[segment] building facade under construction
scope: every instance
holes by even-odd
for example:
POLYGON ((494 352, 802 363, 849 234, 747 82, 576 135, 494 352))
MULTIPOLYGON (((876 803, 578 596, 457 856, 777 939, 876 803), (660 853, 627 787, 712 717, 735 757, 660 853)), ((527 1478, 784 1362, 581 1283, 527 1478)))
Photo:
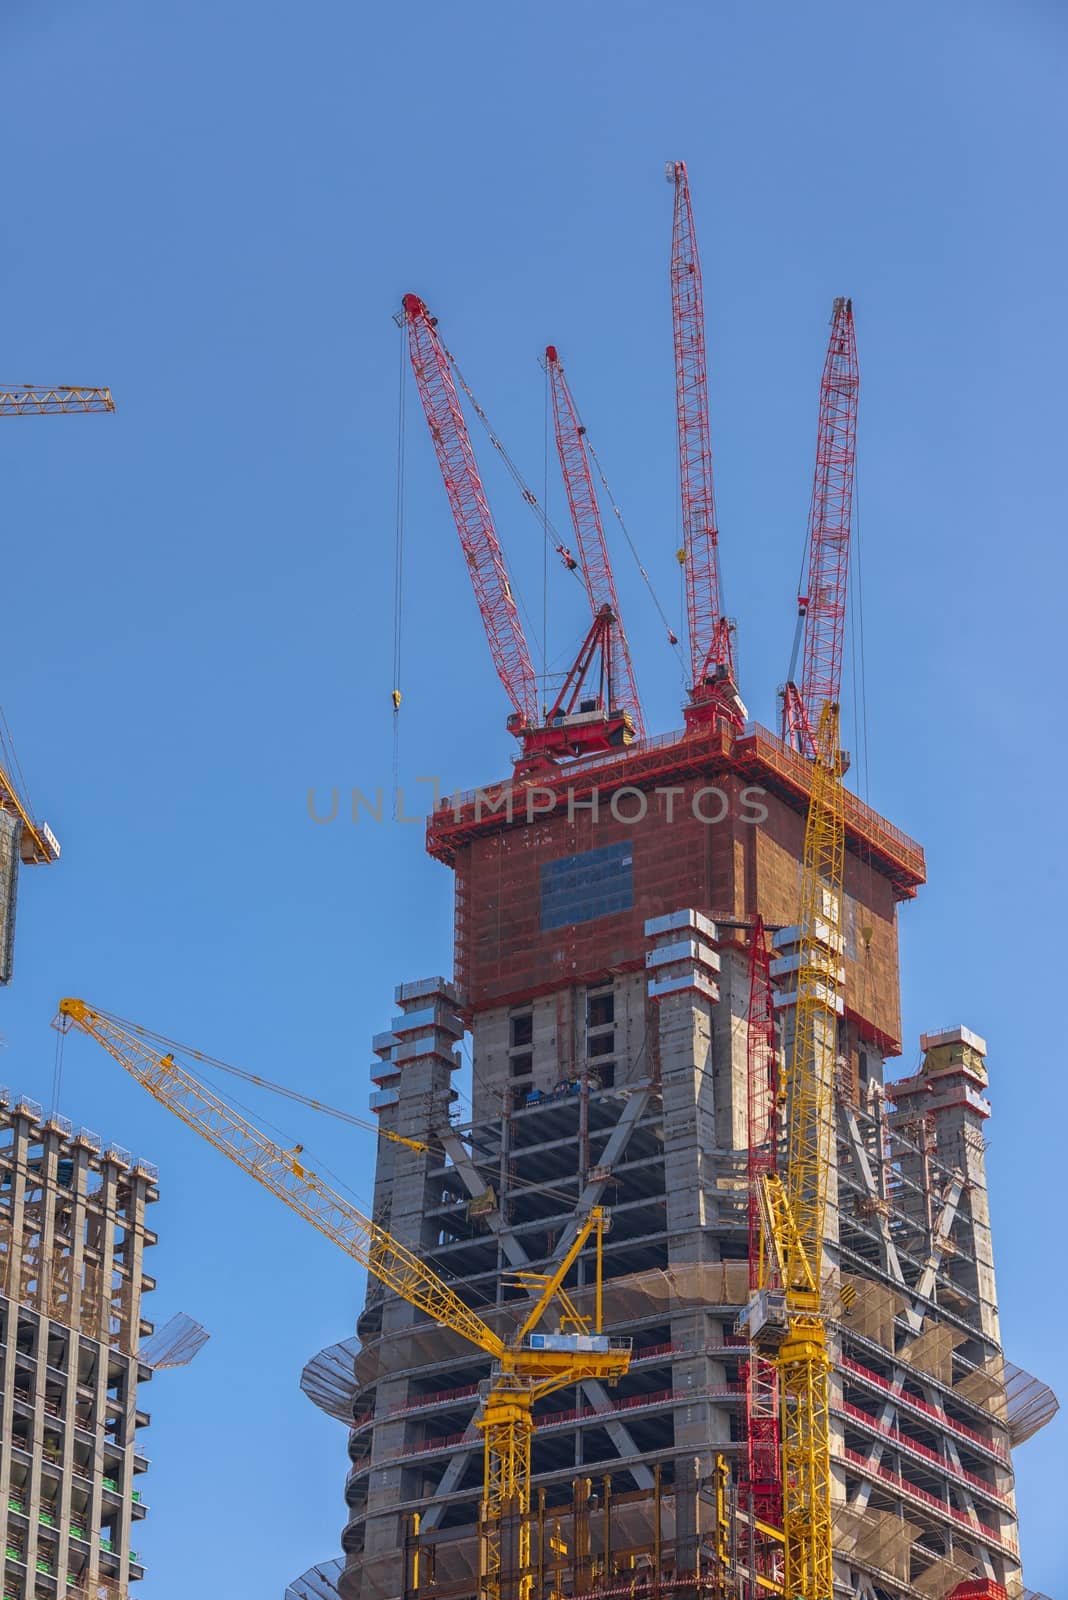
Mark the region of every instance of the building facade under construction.
MULTIPOLYGON (((613 1391, 591 1382, 546 1403, 535 1418, 532 1571, 512 1575, 540 1595, 721 1584, 724 1540, 733 1541, 730 1570, 739 1575, 738 1534, 751 1512, 734 1492, 729 1534, 719 1530, 718 1459, 744 1478, 748 1346, 738 1323, 750 1294, 747 1197, 750 945, 756 914, 780 930, 772 969, 780 1031, 787 1031, 808 764, 774 735, 754 726, 651 743, 541 781, 531 821, 524 788, 447 799, 430 822, 429 848, 456 871, 455 979, 401 984, 390 1028, 376 1037, 371 1102, 383 1125, 429 1147, 424 1151, 380 1141, 373 1214, 481 1309, 508 1322, 517 1273, 547 1268, 594 1203, 612 1214, 604 1255, 606 1329, 634 1338, 631 1372, 613 1391), (465 1028, 472 1043, 471 1120, 458 1121, 454 1083, 465 1028)), ((925 1034, 914 1074, 888 1082, 885 1063, 901 1054, 896 908, 925 878, 921 848, 850 797, 843 927, 844 997, 835 1088, 837 1143, 829 1241, 836 1588, 863 1598, 1021 1595, 1011 1450, 1056 1407, 1051 1395, 1007 1364, 1001 1350, 985 1168, 986 1046, 965 1026, 925 1034)), ((482 1453, 476 1415, 488 1365, 480 1353, 372 1285, 354 1341, 326 1352, 306 1369, 305 1390, 351 1426, 343 1600, 382 1600, 403 1595, 459 1600, 476 1592, 482 1453)))
POLYGON ((0 1091, 0 1504, 4 1600, 50 1600, 67 1595, 93 1600, 123 1600, 144 1573, 138 1530, 146 1511, 141 1486, 149 1464, 140 1435, 151 1419, 142 1407, 139 1387, 153 1375, 142 1344, 154 1331, 142 1312, 143 1296, 155 1286, 146 1269, 145 1252, 157 1241, 147 1217, 158 1196, 156 1168, 32 1101, 0 1091))

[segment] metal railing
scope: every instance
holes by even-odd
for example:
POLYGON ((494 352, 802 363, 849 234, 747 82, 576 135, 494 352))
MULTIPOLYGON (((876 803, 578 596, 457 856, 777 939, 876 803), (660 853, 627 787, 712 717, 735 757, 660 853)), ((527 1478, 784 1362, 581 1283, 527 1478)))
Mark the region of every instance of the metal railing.
POLYGON ((832 1402, 832 1408, 844 1415, 863 1424, 867 1428, 905 1452, 914 1454, 923 1461, 932 1464, 941 1472, 967 1482, 994 1500, 1003 1504, 1009 1504, 1009 1498, 980 1476, 966 1469, 954 1465, 929 1447, 910 1438, 891 1426, 881 1423, 860 1408, 844 1402, 832 1402))
POLYGON ((938 1426, 963 1437, 1003 1461, 1008 1462, 1010 1458, 1008 1450, 966 1425, 948 1416, 927 1402, 912 1395, 896 1384, 847 1357, 842 1357, 839 1364, 842 1369, 892 1395, 897 1402, 918 1411, 934 1420, 938 1426))
POLYGON ((1018 1559, 1018 1547, 1015 1541, 980 1520, 951 1506, 946 1502, 918 1487, 896 1473, 871 1463, 857 1452, 844 1447, 840 1453, 849 1462, 865 1472, 892 1484, 899 1492, 935 1510, 941 1515, 957 1522, 1018 1559))

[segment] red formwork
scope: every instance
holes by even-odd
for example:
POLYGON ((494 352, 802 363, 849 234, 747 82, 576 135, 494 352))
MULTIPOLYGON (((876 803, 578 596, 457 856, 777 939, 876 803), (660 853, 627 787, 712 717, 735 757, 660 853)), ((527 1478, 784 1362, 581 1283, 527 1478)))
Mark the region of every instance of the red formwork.
MULTIPOLYGON (((771 925, 794 922, 809 782, 809 764, 765 729, 752 726, 740 737, 722 726, 642 742, 623 754, 572 763, 533 778, 444 798, 428 824, 428 849, 456 870, 456 979, 468 1014, 645 965, 647 918, 692 907, 719 921, 743 921, 760 912, 771 925), (625 853, 633 899, 565 924, 545 924, 542 896, 546 871, 606 845, 625 853)), ((854 796, 850 796, 846 891, 852 932, 847 928, 846 966, 856 966, 859 1017, 869 1037, 883 1041, 889 1054, 900 1036, 895 901, 912 896, 924 877, 923 851, 854 796)))
MULTIPOLYGON (((473 838, 524 824, 531 811, 537 819, 578 807, 597 790, 607 805, 613 792, 632 787, 649 793, 666 782, 705 777, 711 784, 718 775, 735 774, 771 791, 804 813, 811 791, 811 764, 768 729, 751 723, 738 735, 723 723, 716 727, 681 731, 638 742, 624 751, 549 769, 546 773, 491 783, 483 788, 444 796, 427 824, 427 848, 431 855, 453 866, 457 851, 473 838), (512 795, 509 820, 506 797, 512 795)), ((923 847, 847 790, 846 807, 847 848, 862 856, 891 881, 898 899, 912 898, 927 878, 923 847)))

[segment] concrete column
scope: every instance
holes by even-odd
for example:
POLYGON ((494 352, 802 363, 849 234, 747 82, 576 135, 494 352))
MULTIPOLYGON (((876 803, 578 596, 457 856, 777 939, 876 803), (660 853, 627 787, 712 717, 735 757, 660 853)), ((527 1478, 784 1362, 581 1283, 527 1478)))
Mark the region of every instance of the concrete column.
POLYGON ((964 1289, 978 1297, 979 1330, 994 1344, 1001 1345, 986 1174, 983 1126, 991 1110, 983 1093, 988 1083, 985 1040, 963 1026, 921 1035, 923 1063, 919 1074, 893 1083, 892 1092, 897 1109, 894 1121, 926 1121, 933 1128, 935 1152, 945 1165, 962 1173, 966 1190, 954 1226, 967 1232, 970 1249, 953 1260, 951 1270, 964 1289))

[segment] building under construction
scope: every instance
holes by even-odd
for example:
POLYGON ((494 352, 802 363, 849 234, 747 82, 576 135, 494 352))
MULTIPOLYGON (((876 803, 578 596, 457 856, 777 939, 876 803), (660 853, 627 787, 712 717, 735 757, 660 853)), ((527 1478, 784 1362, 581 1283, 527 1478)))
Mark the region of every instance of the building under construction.
MULTIPOLYGON (((612 1226, 605 1245, 605 1327, 635 1340, 630 1375, 613 1391, 591 1382, 545 1406, 533 1443, 541 1593, 639 1592, 658 1575, 715 1582, 716 1456, 725 1456, 739 1480, 746 1453, 747 1346, 737 1322, 749 1295, 747 1190, 749 935, 755 913, 786 926, 795 908, 803 822, 804 762, 766 729, 732 737, 717 732, 566 773, 556 805, 533 825, 475 813, 474 797, 434 817, 432 845, 456 870, 458 987, 438 979, 401 985, 389 1031, 376 1037, 371 1103, 386 1126, 431 1145, 426 1154, 383 1142, 374 1183, 375 1216, 478 1304, 508 1314, 510 1274, 545 1267, 591 1204, 609 1206, 612 1226), (472 1122, 455 1122, 453 1082, 465 1023, 473 1048, 472 1122), (642 822, 615 822, 608 798, 625 785, 649 798, 642 822), (730 799, 724 820, 708 826, 694 816, 694 796, 715 787, 730 799), (759 784, 767 820, 748 821, 743 793, 759 784), (604 817, 578 807, 598 789, 604 817), (576 1481, 587 1529, 574 1531, 576 1481)), ((832 1328, 836 1578, 855 1595, 1021 1594, 1010 1449, 1051 1414, 1049 1394, 1007 1364, 1001 1352, 985 1174, 985 1045, 965 1027, 925 1035, 921 1071, 890 1085, 884 1064, 900 1054, 896 908, 924 879, 920 848, 858 803, 851 813, 846 874, 845 1012, 838 1044, 836 1195, 830 1233, 841 1289, 832 1328)), ((372 1287, 352 1346, 325 1353, 304 1374, 311 1397, 352 1423, 342 1595, 349 1600, 416 1594, 450 1599, 475 1593, 482 1454, 476 1418, 487 1363, 462 1342, 372 1287)))
POLYGON ((309 1362, 303 1389, 351 1430, 343 1570, 319 1567, 291 1586, 297 1600, 336 1592, 346 1600, 545 1600, 592 1595, 856 1596, 858 1600, 1020 1600, 1023 1590, 1011 1452, 1057 1409, 1052 1393, 1007 1362, 1001 1348, 985 1164, 986 1044, 960 1024, 902 1040, 897 911, 925 882, 923 849, 846 789, 837 741, 858 385, 851 303, 836 301, 824 375, 799 640, 778 734, 749 721, 735 682, 732 636, 720 604, 699 273, 685 168, 676 163, 672 277, 691 689, 681 732, 646 738, 597 508, 592 455, 553 346, 546 353, 560 457, 579 554, 558 548, 589 589, 592 628, 552 707, 542 708, 456 389, 469 393, 422 300, 406 296, 403 317, 423 406, 521 751, 512 780, 441 800, 428 825, 428 850, 455 873, 454 977, 401 983, 389 1028, 375 1037, 371 1103, 384 1133, 374 1176, 374 1223, 412 1251, 504 1337, 520 1324, 533 1284, 559 1267, 598 1207, 610 1217, 597 1289, 588 1252, 572 1271, 565 1319, 631 1342, 629 1360, 614 1386, 589 1376, 535 1400, 529 1483, 493 1502, 483 1405, 492 1362, 458 1332, 372 1280, 355 1337, 309 1362), (457 1116, 463 1034, 471 1036, 471 1119, 457 1116), (887 1071, 902 1054, 920 1064, 905 1078, 887 1071))
POLYGON ((46 1116, 39 1104, 1 1091, 0 1096, 0 1400, 3 1446, 0 1450, 0 1526, 4 1555, 3 1600, 38 1600, 71 1594, 91 1600, 121 1600, 144 1574, 137 1530, 147 1511, 140 1488, 149 1465, 139 1432, 150 1423, 138 1393, 153 1371, 141 1342, 154 1332, 142 1311, 142 1296, 155 1285, 146 1271, 145 1252, 155 1241, 147 1210, 158 1198, 156 1168, 56 1114, 46 1116))

